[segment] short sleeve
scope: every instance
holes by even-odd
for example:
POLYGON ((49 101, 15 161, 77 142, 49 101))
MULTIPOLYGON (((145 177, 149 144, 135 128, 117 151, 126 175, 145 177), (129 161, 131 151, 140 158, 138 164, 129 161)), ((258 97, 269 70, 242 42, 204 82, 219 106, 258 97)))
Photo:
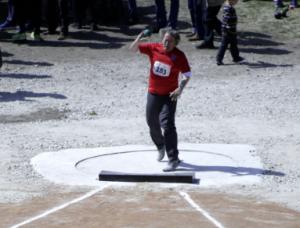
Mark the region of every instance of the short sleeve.
POLYGON ((153 45, 150 43, 141 43, 138 45, 139 51, 143 54, 150 55, 152 53, 153 45))
POLYGON ((187 59, 184 53, 182 53, 182 55, 180 59, 180 72, 183 73, 191 72, 191 69, 187 59))

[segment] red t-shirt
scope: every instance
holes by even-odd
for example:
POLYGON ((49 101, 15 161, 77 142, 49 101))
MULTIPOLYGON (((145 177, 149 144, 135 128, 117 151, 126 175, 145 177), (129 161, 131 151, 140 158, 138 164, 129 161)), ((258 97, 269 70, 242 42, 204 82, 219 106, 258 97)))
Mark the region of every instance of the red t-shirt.
POLYGON ((168 95, 178 87, 178 82, 179 72, 183 73, 190 72, 190 67, 186 58, 185 54, 181 51, 175 47, 171 52, 166 52, 163 47, 162 43, 143 43, 138 46, 141 53, 148 55, 151 63, 149 81, 149 89, 148 87, 149 92, 154 94, 161 95, 168 95))

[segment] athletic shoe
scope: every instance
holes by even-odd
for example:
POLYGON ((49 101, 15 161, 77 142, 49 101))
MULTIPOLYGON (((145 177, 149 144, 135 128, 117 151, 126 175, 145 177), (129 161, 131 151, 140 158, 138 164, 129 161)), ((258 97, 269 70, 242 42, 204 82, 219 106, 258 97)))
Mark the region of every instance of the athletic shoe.
POLYGON ((168 172, 176 170, 176 169, 180 163, 180 161, 178 158, 177 160, 170 162, 169 161, 167 167, 163 169, 164 172, 168 172))
POLYGON ((239 57, 235 59, 233 59, 233 62, 238 63, 242 63, 245 59, 243 57, 239 57))
POLYGON ((221 61, 217 61, 216 63, 219 67, 220 66, 225 64, 221 61))
POLYGON ((60 33, 58 39, 59 40, 65 40, 67 37, 67 35, 63 33, 60 33))
POLYGON ((196 45, 196 48, 199 49, 215 49, 214 45, 209 43, 203 42, 198 45, 196 45))
POLYGON ((198 34, 194 31, 189 33, 185 36, 188 38, 194 37, 194 36, 198 34))
POLYGON ((12 36, 12 41, 15 42, 22 42, 26 41, 26 33, 17 33, 12 36))
POLYGON ((158 152, 157 161, 162 161, 165 155, 165 154, 166 149, 164 145, 163 148, 162 146, 159 150, 158 148, 158 152))
POLYGON ((192 36, 187 40, 192 41, 196 41, 201 40, 203 39, 199 38, 198 34, 194 34, 194 36, 192 36))
POLYGON ((43 41, 43 40, 40 35, 41 34, 38 34, 34 32, 33 31, 30 35, 33 40, 36 41, 43 41))

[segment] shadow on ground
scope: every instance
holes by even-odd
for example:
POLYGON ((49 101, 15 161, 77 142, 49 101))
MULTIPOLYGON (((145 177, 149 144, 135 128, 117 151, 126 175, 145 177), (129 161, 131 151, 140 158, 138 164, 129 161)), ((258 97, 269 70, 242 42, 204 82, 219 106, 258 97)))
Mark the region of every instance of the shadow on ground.
POLYGON ((40 98, 47 97, 55 99, 67 99, 67 97, 63 95, 55 93, 36 93, 28 91, 18 91, 14 93, 6 92, 0 92, 0 102, 4 102, 23 101, 34 101, 31 99, 28 98, 40 98))
POLYGON ((42 66, 53 66, 54 64, 46 62, 35 62, 31 61, 17 60, 4 60, 3 63, 9 64, 24 65, 42 66))
POLYGON ((175 170, 181 171, 185 171, 206 172, 213 172, 217 171, 218 172, 222 172, 231 173, 237 176, 256 175, 264 175, 281 176, 285 176, 285 174, 281 172, 277 171, 261 169, 257 168, 245 167, 222 166, 200 166, 188 163, 182 161, 179 166, 180 167, 175 170))
POLYGON ((70 112, 67 110, 65 110, 61 111, 56 109, 50 108, 45 108, 37 111, 26 114, 16 115, 0 115, 0 124, 17 123, 31 122, 42 121, 55 120, 59 120, 67 118, 66 113, 70 112))
MULTIPOLYGON (((0 78, 6 78, 23 79, 39 79, 52 78, 52 76, 48 75, 38 75, 30 74, 14 73, 0 73, 0 78)), ((4 62, 6 62, 5 60, 4 62)))

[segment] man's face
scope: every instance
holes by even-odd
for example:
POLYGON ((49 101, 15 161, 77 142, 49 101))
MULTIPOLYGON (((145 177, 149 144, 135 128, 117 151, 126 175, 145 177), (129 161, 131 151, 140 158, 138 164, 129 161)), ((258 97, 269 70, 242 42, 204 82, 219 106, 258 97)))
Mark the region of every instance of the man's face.
POLYGON ((176 46, 176 43, 174 37, 173 38, 170 34, 166 33, 164 36, 164 37, 162 41, 163 46, 165 51, 168 52, 172 51, 176 46))

